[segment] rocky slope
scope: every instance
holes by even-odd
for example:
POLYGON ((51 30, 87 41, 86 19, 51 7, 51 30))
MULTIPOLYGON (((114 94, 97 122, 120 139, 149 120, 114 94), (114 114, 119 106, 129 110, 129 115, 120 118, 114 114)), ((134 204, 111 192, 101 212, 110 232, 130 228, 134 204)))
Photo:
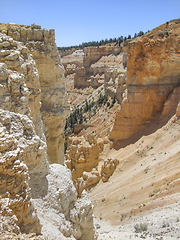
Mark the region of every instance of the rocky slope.
MULTIPOLYGON (((117 225, 116 229, 119 229, 119 234, 115 235, 114 239, 119 239, 118 236, 124 231, 123 226, 126 228, 128 222, 131 226, 126 234, 127 240, 131 234, 132 239, 136 239, 135 229, 134 227, 136 223, 144 223, 148 225, 148 230, 150 230, 152 234, 150 238, 150 233, 145 237, 148 239, 156 239, 154 234, 157 234, 157 237, 163 237, 163 239, 175 239, 178 235, 180 227, 177 218, 171 219, 170 216, 176 216, 176 213, 179 214, 179 208, 173 211, 173 204, 179 204, 179 182, 180 178, 179 169, 179 143, 180 135, 179 120, 175 115, 167 122, 168 117, 165 118, 160 121, 158 119, 144 127, 149 130, 148 135, 142 137, 136 142, 118 150, 112 149, 107 156, 116 158, 119 160, 119 164, 108 182, 104 183, 100 181, 96 187, 90 191, 90 196, 95 207, 95 215, 98 219, 101 227, 103 230, 103 222, 101 223, 101 219, 105 220, 111 223, 112 226, 117 225), (156 217, 149 219, 149 214, 153 212, 156 213, 156 217), (161 208, 167 209, 162 214, 158 212, 162 209, 161 208), (172 228, 175 223, 176 228, 172 228), (161 232, 157 230, 161 228, 161 232), (120 227, 119 225, 124 225, 120 227)), ((104 234, 101 234, 107 237, 101 239, 111 239, 107 236, 108 232, 104 230, 104 234)), ((111 228, 109 235, 112 237, 115 229, 111 228)), ((147 233, 150 231, 146 231, 143 233, 147 233)))
POLYGON ((54 30, 41 30, 40 26, 35 25, 27 26, 11 24, 0 24, 0 101, 1 105, 0 116, 0 173, 1 179, 0 183, 1 187, 0 196, 1 211, 0 218, 1 239, 27 239, 31 238, 38 239, 69 239, 96 239, 96 234, 93 223, 92 206, 86 192, 82 192, 82 199, 77 199, 77 193, 73 185, 69 171, 67 168, 58 164, 49 164, 48 160, 52 163, 54 162, 63 163, 64 155, 63 147, 64 137, 63 131, 68 110, 64 81, 64 72, 54 40, 54 30), (33 234, 29 235, 29 233, 42 234, 42 237, 37 237, 33 234))

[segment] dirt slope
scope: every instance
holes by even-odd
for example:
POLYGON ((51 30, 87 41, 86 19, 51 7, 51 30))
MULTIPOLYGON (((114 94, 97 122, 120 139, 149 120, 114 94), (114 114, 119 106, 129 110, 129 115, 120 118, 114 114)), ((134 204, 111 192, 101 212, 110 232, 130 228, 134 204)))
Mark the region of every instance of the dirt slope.
MULTIPOLYGON (((131 221, 132 217, 147 214, 153 209, 179 201, 180 195, 180 160, 179 162, 180 156, 180 120, 175 121, 175 117, 172 117, 166 124, 159 129, 153 125, 151 129, 152 133, 146 136, 143 136, 136 142, 118 150, 113 149, 109 151, 108 157, 114 157, 119 159, 120 163, 117 167, 115 172, 107 183, 100 182, 95 188, 90 190, 90 197, 92 200, 95 207, 94 212, 95 216, 110 221, 111 224, 119 225, 131 221)), ((157 123, 165 122, 166 119, 163 119, 157 123)))

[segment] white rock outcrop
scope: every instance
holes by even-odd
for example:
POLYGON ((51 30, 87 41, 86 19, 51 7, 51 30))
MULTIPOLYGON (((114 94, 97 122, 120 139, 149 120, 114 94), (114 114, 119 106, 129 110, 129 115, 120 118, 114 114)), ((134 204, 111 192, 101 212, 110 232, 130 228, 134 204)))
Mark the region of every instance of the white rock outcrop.
POLYGON ((77 193, 75 188, 71 179, 71 174, 70 170, 61 165, 57 164, 51 164, 49 174, 47 175, 48 183, 48 191, 46 196, 42 199, 37 199, 33 200, 34 203, 38 210, 38 216, 43 226, 42 231, 43 235, 49 239, 66 239, 65 237, 71 238, 71 239, 90 240, 96 239, 96 234, 93 223, 93 208, 91 202, 88 197, 87 193, 84 191, 82 194, 81 199, 77 199, 77 193))
MULTIPOLYGON (((31 194, 29 184, 29 175, 36 173, 36 178, 37 182, 30 180, 30 184, 33 188, 32 190, 39 194, 43 194, 45 190, 45 185, 39 175, 41 170, 41 166, 44 165, 40 156, 44 153, 40 150, 42 145, 40 138, 35 133, 32 122, 26 115, 18 114, 0 109, 0 183, 0 194, 1 200, 9 211, 13 217, 14 222, 10 221, 8 225, 6 220, 4 223, 4 227, 0 230, 7 230, 12 228, 13 232, 17 233, 21 231, 27 233, 31 232, 40 233, 41 231, 41 226, 38 219, 31 200, 31 194), (37 161, 33 161, 35 156, 37 161), (41 187, 39 186, 39 182, 41 183, 41 187)), ((47 172, 44 167, 43 173, 47 172)))

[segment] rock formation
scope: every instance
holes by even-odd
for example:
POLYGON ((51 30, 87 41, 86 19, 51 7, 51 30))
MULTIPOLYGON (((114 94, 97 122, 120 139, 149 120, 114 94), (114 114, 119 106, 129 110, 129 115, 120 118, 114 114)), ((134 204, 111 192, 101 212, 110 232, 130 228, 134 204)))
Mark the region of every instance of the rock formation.
MULTIPOLYGON (((30 178, 30 187, 32 187, 32 195, 44 196, 44 191, 43 187, 46 181, 45 177, 48 171, 46 148, 45 138, 43 132, 43 126, 40 111, 40 98, 41 100, 40 90, 39 77, 35 62, 25 46, 21 43, 4 34, 0 34, 1 39, 0 60, 0 71, 1 69, 0 78, 0 90, 1 94, 0 97, 1 109, 25 115, 24 119, 20 117, 23 120, 16 120, 16 122, 12 116, 12 122, 14 122, 11 129, 11 113, 5 113, 1 120, 3 122, 3 118, 7 118, 6 123, 6 127, 11 130, 11 137, 14 133, 16 141, 17 141, 21 144, 21 138, 25 137, 29 138, 29 142, 23 144, 24 140, 22 140, 22 149, 29 145, 28 150, 23 150, 27 160, 26 164, 28 165, 30 178), (32 161, 32 159, 36 159, 36 162, 32 161), (30 118, 29 121, 26 116, 30 118), (36 136, 37 133, 40 137, 36 136), (37 187, 37 185, 42 187, 37 187), (36 191, 41 191, 37 193, 36 191)), ((6 133, 3 140, 7 140, 6 133)), ((4 150, 2 146, 2 151, 4 150)))
POLYGON ((83 60, 84 54, 83 50, 77 50, 72 53, 67 55, 62 58, 62 63, 65 69, 64 76, 65 74, 65 77, 70 74, 74 74, 76 70, 76 68, 82 68, 83 66, 83 60))
MULTIPOLYGON (((2 199, 6 204, 7 207, 11 210, 15 220, 15 226, 18 225, 21 231, 27 233, 31 232, 40 233, 41 227, 30 198, 31 198, 30 190, 28 182, 29 182, 29 174, 30 176, 30 186, 32 187, 32 195, 36 195, 33 191, 41 191, 37 193, 43 195, 46 190, 41 177, 37 175, 40 175, 42 170, 44 175, 47 171, 47 170, 42 169, 43 162, 41 158, 43 151, 43 145, 41 141, 34 131, 32 122, 27 116, 7 111, 0 109, 0 129, 1 127, 0 144, 1 155, 0 162, 0 173, 1 179, 0 183, 1 187, 0 195, 2 199), (39 186, 39 180, 40 181, 42 189, 39 186)), ((18 226, 12 230, 18 233, 18 226)))
POLYGON ((96 239, 96 235, 93 223, 93 208, 91 203, 86 192, 83 192, 81 198, 77 200, 77 193, 72 181, 71 180, 71 175, 70 171, 63 166, 59 164, 51 164, 49 174, 47 175, 48 185, 48 189, 47 194, 44 199, 36 199, 32 201, 38 209, 37 213, 40 220, 43 225, 42 230, 43 236, 49 239, 65 239, 71 237, 70 239, 91 240, 96 239))
MULTIPOLYGON (((27 48, 32 55, 36 63, 38 69, 39 77, 39 86, 41 90, 41 101, 42 105, 41 108, 42 116, 44 124, 44 130, 46 138, 48 149, 48 153, 51 163, 55 163, 54 162, 63 164, 64 159, 63 158, 64 140, 63 133, 65 124, 65 120, 69 111, 69 107, 67 99, 67 95, 65 90, 64 75, 64 71, 58 51, 55 42, 55 37, 54 30, 41 29, 41 27, 37 25, 25 26, 21 26, 13 24, 1 24, 2 31, 14 39, 23 43, 26 45, 25 51, 27 52, 27 48)), ((18 52, 12 56, 14 58, 6 56, 10 61, 15 60, 17 61, 13 64, 17 64, 22 59, 18 60, 18 52)), ((38 93, 31 93, 34 95, 38 97, 38 93)), ((24 51, 22 54, 26 54, 24 51)), ((7 53, 2 53, 5 55, 7 53)), ((34 108, 37 106, 35 104, 34 108)), ((36 109, 33 110, 36 112, 36 109)))
POLYGON ((113 98, 116 94, 118 86, 119 79, 122 75, 126 74, 126 70, 124 62, 126 62, 126 57, 124 57, 128 54, 121 52, 123 53, 115 54, 111 54, 108 56, 103 56, 95 63, 91 65, 91 68, 93 73, 91 77, 91 79, 95 79, 101 83, 102 84, 104 84, 104 88, 106 93, 107 94, 113 98))
POLYGON ((74 180, 74 184, 77 190, 78 194, 78 196, 82 196, 81 195, 84 189, 87 190, 91 189, 91 188, 96 186, 96 184, 100 181, 101 177, 101 176, 96 168, 93 168, 92 171, 88 172, 84 171, 82 175, 83 176, 79 178, 74 180))
MULTIPOLYGON (((126 90, 122 89, 117 91, 121 94, 120 99, 124 90, 124 95, 120 111, 117 113, 115 123, 112 131, 111 132, 110 139, 116 142, 123 139, 127 139, 139 130, 143 124, 152 119, 156 113, 162 111, 168 100, 169 102, 169 97, 173 100, 172 94, 176 94, 175 87, 179 86, 180 72, 179 66, 180 62, 179 51, 180 53, 180 39, 179 35, 180 31, 180 20, 173 20, 158 27, 145 35, 130 42, 128 46, 127 71, 127 81, 126 90)), ((179 95, 174 96, 174 112, 179 99, 179 95)), ((166 115, 170 111, 166 107, 166 115)))
POLYGON ((65 154, 66 159, 65 162, 67 166, 71 171, 73 181, 77 191, 79 197, 80 197, 84 189, 86 190, 91 188, 93 187, 99 182, 101 177, 99 172, 96 169, 99 163, 99 155, 103 150, 104 144, 103 140, 98 139, 98 142, 95 136, 91 134, 87 134, 87 135, 79 137, 75 136, 71 137, 68 138, 68 142, 67 146, 66 155, 65 154))
POLYGON ((76 69, 76 73, 74 77, 74 87, 79 88, 83 88, 88 87, 90 86, 94 88, 98 88, 100 86, 104 83, 104 78, 103 73, 104 75, 105 71, 104 67, 98 67, 92 66, 103 56, 107 56, 111 54, 117 55, 118 54, 122 51, 122 47, 106 46, 103 46, 99 47, 88 47, 84 49, 84 53, 83 66, 82 68, 78 68, 76 69))
POLYGON ((71 171, 73 180, 78 178, 82 176, 83 172, 85 171, 89 172, 98 165, 99 159, 99 154, 103 149, 103 142, 97 140, 94 135, 90 134, 88 134, 88 135, 80 137, 75 136, 73 137, 69 137, 68 140, 66 154, 65 156, 66 158, 65 162, 67 166, 71 171))
POLYGON ((103 182, 107 182, 109 178, 114 172, 115 169, 119 162, 119 160, 114 158, 109 158, 105 160, 104 159, 104 164, 102 165, 101 174, 102 180, 103 182))
MULTIPOLYGON (((1 206, 0 217, 1 238, 5 240, 5 236, 14 236, 21 233, 43 233, 43 236, 49 239, 66 239, 68 235, 72 239, 87 239, 92 240, 97 238, 93 223, 92 206, 85 191, 82 195, 83 199, 77 200, 77 194, 73 185, 68 169, 58 164, 49 165, 48 160, 48 155, 51 162, 63 163, 64 152, 63 149, 63 130, 68 108, 64 82, 63 68, 61 64, 60 59, 54 40, 54 31, 50 30, 42 30, 39 26, 35 25, 27 26, 11 24, 0 24, 0 137, 0 173, 1 179, 0 204, 1 206), (47 218, 41 216, 41 208, 44 214, 47 218)), ((36 238, 35 235, 18 235, 18 239, 41 239, 41 237, 36 238)))
POLYGON ((103 150, 106 143, 111 148, 111 142, 106 138, 97 140, 96 136, 90 134, 82 136, 72 136, 68 138, 68 141, 66 153, 66 158, 65 162, 67 166, 71 171, 73 181, 77 191, 79 198, 84 190, 88 190, 96 186, 98 182, 102 179, 103 183, 104 182, 108 181, 109 177, 113 174, 115 169, 119 162, 116 158, 109 158, 104 160, 104 157, 100 159, 100 154, 103 150))

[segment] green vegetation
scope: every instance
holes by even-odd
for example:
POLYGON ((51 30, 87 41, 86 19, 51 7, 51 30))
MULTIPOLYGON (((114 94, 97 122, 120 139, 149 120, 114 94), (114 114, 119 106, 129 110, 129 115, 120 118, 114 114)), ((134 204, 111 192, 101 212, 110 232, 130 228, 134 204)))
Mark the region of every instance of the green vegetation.
POLYGON ((140 233, 146 231, 147 231, 148 227, 147 223, 139 223, 141 224, 137 224, 134 226, 135 230, 136 233, 140 233))
POLYGON ((117 100, 116 101, 116 96, 115 96, 112 98, 105 93, 106 94, 102 94, 100 91, 99 94, 98 99, 95 103, 94 99, 90 100, 88 100, 86 99, 81 106, 76 108, 70 115, 66 120, 65 131, 65 136, 67 136, 73 133, 75 124, 83 124, 87 122, 87 118, 90 120, 96 113, 101 106, 103 105, 109 108, 109 109, 113 107, 117 100))
MULTIPOLYGON (((108 43, 115 43, 115 45, 119 45, 120 47, 120 44, 128 39, 131 39, 131 35, 128 35, 128 37, 125 37, 121 36, 117 38, 116 37, 114 38, 107 39, 107 37, 104 41, 103 39, 99 41, 95 41, 83 42, 81 44, 72 46, 64 47, 58 47, 58 50, 64 51, 72 48, 79 49, 84 49, 84 47, 97 46, 102 46, 107 44, 108 43)), ((133 38, 135 38, 143 35, 145 33, 142 31, 138 32, 140 33, 135 33, 133 38)))
POLYGON ((122 221, 126 218, 126 214, 121 214, 121 221, 122 221))

